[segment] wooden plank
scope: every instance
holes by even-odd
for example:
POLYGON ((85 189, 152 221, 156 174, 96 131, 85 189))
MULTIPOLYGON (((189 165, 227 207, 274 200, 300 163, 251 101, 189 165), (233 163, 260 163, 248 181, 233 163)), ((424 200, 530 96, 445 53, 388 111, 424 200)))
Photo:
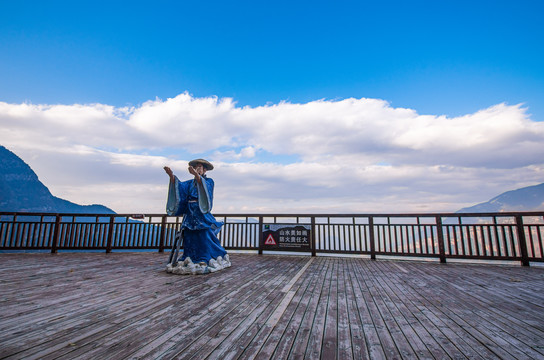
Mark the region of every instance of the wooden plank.
MULTIPOLYGON (((349 338, 351 343, 352 353, 354 359, 364 359, 371 358, 369 350, 369 345, 366 340, 365 335, 373 338, 374 344, 379 344, 379 340, 375 332, 367 334, 363 331, 363 325, 357 304, 361 296, 357 296, 357 290, 354 285, 354 274, 352 268, 355 260, 343 261, 343 283, 345 287, 345 304, 340 306, 341 312, 347 319, 349 326, 349 338)), ((380 346, 378 351, 374 351, 372 359, 384 359, 385 355, 380 346)), ((344 339, 348 334, 345 334, 339 338, 344 339)), ((343 357, 341 354, 339 357, 343 357)))
MULTIPOLYGON (((272 343, 276 340, 275 350, 272 356, 279 358, 286 359, 292 354, 292 350, 295 345, 296 339, 300 332, 305 330, 303 323, 304 316, 308 310, 313 289, 315 288, 315 285, 319 280, 315 270, 315 267, 322 268, 322 262, 318 266, 316 259, 312 258, 316 264, 310 268, 306 270, 305 277, 300 281, 299 286, 291 289, 290 291, 296 291, 296 294, 293 299, 291 305, 293 307, 292 314, 287 324, 283 326, 284 330, 281 338, 279 338, 272 336, 267 340, 271 345, 267 345, 273 347, 272 343)), ((289 310, 288 314, 292 312, 289 310)))
MULTIPOLYGON (((100 292, 91 296, 87 295, 89 290, 89 283, 92 287, 93 280, 102 278, 101 271, 91 276, 85 272, 79 272, 72 267, 72 263, 65 268, 63 264, 61 273, 50 273, 50 280, 39 285, 32 282, 27 282, 27 289, 34 291, 34 295, 29 294, 25 291, 23 286, 19 284, 17 293, 13 293, 13 297, 24 298, 32 303, 21 305, 22 301, 14 301, 16 311, 17 307, 25 309, 24 313, 15 311, 15 317, 9 313, 13 310, 8 307, 4 308, 4 314, 9 314, 4 318, 12 320, 2 322, 2 326, 16 322, 17 326, 27 328, 30 324, 34 329, 37 323, 45 321, 49 322, 52 317, 57 317, 56 312, 64 310, 73 313, 79 311, 87 311, 87 306, 84 304, 92 304, 95 299, 105 295, 100 292), (39 309, 43 316, 35 316, 34 311, 39 309), (61 275, 65 275, 65 280, 61 282, 57 280, 61 275), (43 292, 35 292, 35 288, 43 289, 43 292), (78 299, 82 299, 82 301, 74 301, 78 299)), ((111 280, 99 282, 98 287, 108 295, 112 295, 116 292, 113 290, 120 285, 111 280)), ((135 288, 137 284, 143 285, 139 279, 129 279, 119 278, 117 282, 121 282, 127 285, 133 284, 135 288)), ((43 276, 39 276, 39 282, 43 281, 43 276)), ((11 281, 11 286, 16 285, 11 281)), ((117 294, 120 296, 128 294, 117 294)), ((100 267, 99 263, 95 268, 100 267)), ((15 330, 12 326, 10 330, 15 330)))
MULTIPOLYGON (((299 301, 305 290, 297 291, 301 284, 306 284, 306 282, 299 282, 295 289, 293 289, 294 284, 290 287, 287 286, 282 290, 283 298, 274 311, 263 322, 258 324, 258 330, 251 331, 256 334, 246 346, 240 358, 245 359, 252 359, 256 358, 260 359, 269 358, 275 353, 278 343, 287 331, 290 320, 298 307, 299 301)), ((304 273, 306 280, 312 271, 304 268, 304 273)), ((307 265, 311 264, 313 260, 308 261, 307 265)), ((292 334, 288 333, 288 337, 292 334)), ((282 352, 284 349, 280 349, 282 352)))
MULTIPOLYGON (((185 316, 181 313, 171 317, 176 319, 176 323, 172 324, 168 324, 161 329, 155 330, 155 334, 149 338, 152 340, 146 344, 135 352, 133 356, 137 358, 143 357, 150 358, 155 358, 172 348, 176 344, 181 342, 186 343, 187 336, 189 332, 198 335, 195 331, 196 327, 188 330, 185 328, 190 324, 200 324, 205 327, 209 323, 201 321, 203 316, 209 314, 223 314, 229 309, 234 307, 231 303, 236 301, 236 291, 243 293, 247 291, 247 287, 252 284, 243 280, 247 279, 247 274, 243 271, 237 271, 241 278, 236 280, 234 283, 245 282, 240 286, 225 283, 221 283, 221 286, 228 291, 229 286, 233 286, 236 290, 227 292, 231 301, 220 301, 210 302, 211 299, 207 298, 205 302, 199 301, 207 306, 201 310, 190 306, 190 314, 185 316)), ((253 264, 254 269, 254 279, 258 281, 265 276, 267 271, 266 264, 253 264)), ((244 267, 248 266, 247 262, 246 264, 238 264, 244 267)), ((192 343, 187 342, 186 347, 192 343)), ((232 275, 228 278, 235 278, 232 275)), ((199 295, 198 299, 201 299, 199 295)))
POLYGON ((355 269, 359 281, 363 291, 364 305, 360 306, 360 310, 364 310, 365 316, 364 327, 374 327, 378 333, 382 349, 385 353, 387 358, 400 358, 401 356, 415 356, 415 355, 407 340, 403 335, 399 327, 383 302, 379 294, 379 290, 374 282, 371 278, 367 268, 370 264, 367 262, 359 261, 355 269), (367 309, 363 309, 366 305, 367 309))
MULTIPOLYGON (((433 302, 432 295, 434 286, 428 284, 425 286, 410 286, 409 281, 411 277, 401 276, 392 274, 390 284, 398 289, 403 298, 409 300, 414 308, 413 313, 425 328, 437 341, 448 355, 457 358, 465 356, 469 358, 488 358, 496 356, 479 343, 476 344, 471 342, 471 337, 464 334, 464 330, 448 318, 449 309, 442 307, 439 301, 433 302), (434 306, 437 302, 439 307, 434 306)), ((411 265, 404 265, 409 274, 413 274, 411 265)))
MULTIPOLYGON (((450 277, 451 274, 441 274, 439 272, 430 274, 425 278, 433 282, 429 286, 434 289, 433 294, 427 294, 427 298, 438 297, 442 303, 440 307, 444 306, 448 307, 442 311, 442 316, 447 316, 454 321, 459 330, 474 338, 478 342, 494 353, 494 356, 498 356, 502 358, 516 358, 528 356, 519 350, 509 345, 496 329, 490 328, 490 324, 480 317, 480 313, 474 309, 474 304, 467 300, 465 296, 465 291, 452 291, 452 281, 447 282, 443 280, 450 277)), ((441 270, 438 266, 432 270, 441 270)))
POLYGON ((478 318, 482 319, 481 325, 485 326, 490 330, 504 335, 498 336, 532 357, 538 357, 543 355, 542 350, 544 347, 544 332, 540 327, 544 320, 542 315, 541 308, 537 308, 529 303, 523 306, 526 314, 533 324, 518 319, 520 308, 519 303, 524 299, 518 298, 511 301, 512 293, 517 293, 514 289, 508 290, 507 288, 508 284, 499 279, 496 274, 491 274, 485 271, 480 278, 488 280, 485 284, 473 278, 467 278, 467 284, 474 287, 475 290, 467 292, 467 296, 470 300, 471 306, 471 311, 475 314, 474 318, 478 318), (518 339, 521 334, 524 339, 529 339, 536 344, 537 352, 527 349, 518 339), (501 302, 501 311, 495 311, 497 302, 501 302))
POLYGON ((352 359, 360 359, 360 357, 354 357, 352 345, 351 333, 350 318, 348 311, 348 300, 347 296, 348 292, 347 288, 349 284, 346 282, 345 265, 346 261, 341 259, 338 263, 338 268, 336 280, 337 284, 336 294, 337 298, 337 358, 341 360, 352 359))
MULTIPOLYGON (((56 314, 55 313, 51 316, 56 316, 60 319, 55 319, 53 320, 61 322, 57 325, 55 323, 51 324, 46 321, 44 322, 43 326, 47 326, 45 330, 34 326, 28 328, 32 331, 27 331, 27 335, 32 335, 32 333, 36 333, 41 334, 37 343, 35 338, 32 345, 36 346, 41 342, 47 341, 49 337, 42 334, 54 332, 55 326, 56 326, 60 329, 49 338, 55 338, 55 342, 63 337, 59 336, 59 332, 70 330, 70 326, 66 326, 67 322, 63 319, 67 313, 71 315, 67 318, 71 321, 73 320, 73 314, 70 313, 70 309, 66 309, 66 307, 59 307, 56 314), (61 316, 58 316, 59 312, 61 316)), ((141 303, 141 299, 133 299, 129 297, 127 302, 127 297, 122 304, 129 307, 141 303)), ((84 314, 84 318, 93 323, 97 320, 92 311, 84 314)), ((90 303, 86 305, 93 307, 103 307, 102 301, 94 304, 90 303)), ((118 310, 124 311, 126 308, 122 307, 118 310)), ((107 317, 105 321, 110 321, 107 317)), ((20 336, 20 340, 25 338, 20 336)), ((87 308, 87 306, 83 306, 83 308, 87 308)))
POLYGON ((369 271, 372 271, 375 279, 379 278, 379 273, 387 275, 387 281, 382 281, 378 284, 381 296, 395 320, 402 330, 403 334, 408 340, 411 346, 416 353, 418 358, 445 358, 449 357, 421 324, 413 314, 409 306, 403 301, 407 300, 398 296, 390 287, 392 270, 391 266, 384 267, 383 263, 378 263, 373 267, 369 267, 369 271))
POLYGON ((323 308, 324 314, 324 324, 322 345, 321 352, 321 357, 325 359, 329 359, 333 360, 338 358, 338 334, 337 330, 338 322, 338 300, 337 296, 338 286, 337 280, 338 276, 338 259, 334 259, 332 262, 332 268, 330 274, 330 285, 327 293, 322 297, 322 301, 326 304, 323 308))
POLYGON ((355 298, 352 302, 358 311, 358 315, 361 321, 369 354, 371 359, 400 358, 400 355, 390 335, 387 331, 383 320, 373 300, 369 289, 360 274, 362 264, 362 260, 355 260, 350 265, 350 271, 355 298))
MULTIPOLYGON (((447 326, 439 328, 446 333, 451 332, 458 334, 460 338, 450 337, 455 345, 464 350, 464 354, 472 354, 469 348, 466 347, 465 342, 476 351, 484 358, 495 358, 497 355, 489 349, 489 343, 483 338, 478 339, 478 335, 467 323, 459 323, 456 318, 452 315, 454 309, 448 297, 447 304, 441 297, 437 296, 438 288, 448 283, 442 281, 437 284, 431 284, 427 282, 425 286, 419 286, 416 288, 419 293, 417 299, 422 302, 422 308, 426 310, 425 314, 431 319, 435 318, 435 323, 442 322, 447 326), (433 289, 432 292, 426 290, 433 289), (476 334, 476 337, 472 336, 476 334)), ((404 289, 411 289, 405 285, 404 289)), ((424 278, 428 281, 428 276, 424 278)))
MULTIPOLYGON (((152 326, 145 326, 148 330, 147 337, 152 338, 162 337, 164 342, 152 349, 152 353, 147 353, 145 357, 160 358, 172 358, 168 354, 180 351, 180 347, 191 343, 186 339, 197 339, 202 330, 211 328, 214 322, 221 321, 231 309, 237 308, 238 303, 237 294, 247 292, 252 293, 250 288, 254 285, 250 282, 243 282, 246 277, 243 271, 238 270, 236 275, 228 272, 222 272, 205 277, 207 282, 213 283, 218 286, 204 286, 200 284, 195 290, 183 291, 178 297, 187 301, 176 302, 165 322, 160 316, 145 320, 152 326), (169 336, 165 340, 162 336, 165 331, 169 336), (221 278, 213 279, 216 275, 221 275, 221 278)), ((120 335, 126 339, 122 348, 117 346, 117 342, 101 341, 91 344, 94 350, 82 349, 82 354, 92 355, 96 358, 118 356, 123 359, 129 351, 133 352, 146 346, 138 338, 130 337, 130 332, 140 333, 139 324, 130 324, 127 329, 121 328, 114 333, 116 340, 120 335)), ((270 271, 263 268, 262 275, 270 271)), ((188 278, 204 278, 200 276, 192 276, 188 278)))
POLYGON ((544 358, 544 268, 462 264, 445 264, 405 261, 371 261, 364 259, 317 257, 304 269, 308 257, 232 254, 233 268, 206 276, 178 276, 165 273, 164 268, 167 254, 147 253, 119 253, 109 254, 61 253, 56 255, 44 254, 0 254, 0 358, 50 359, 95 358, 123 359, 130 358, 223 358, 228 359, 279 358, 305 358, 378 359, 407 357, 416 358, 502 358, 507 359, 544 358))
POLYGON ((312 277, 312 281, 309 285, 305 297, 310 299, 306 301, 307 307, 301 307, 296 319, 299 324, 297 332, 289 354, 290 359, 298 359, 303 358, 307 350, 312 330, 313 322, 318 306, 321 292, 326 281, 326 276, 329 266, 329 262, 322 259, 318 259, 314 262, 314 266, 307 270, 306 277, 312 277))
MULTIPOLYGON (((131 304, 132 297, 131 296, 125 297, 127 295, 126 292, 121 292, 120 294, 123 299, 124 297, 125 302, 124 305, 126 305, 130 306, 131 304), (128 300, 128 301, 125 300, 129 299, 128 300)), ((96 307, 103 307, 103 303, 101 301, 100 303, 92 304, 87 304, 96 307)), ((141 299, 134 299, 134 304, 141 302, 141 299)), ((71 309, 62 308, 62 307, 57 311, 62 311, 69 310, 71 309)), ((145 286, 146 284, 140 281, 141 284, 145 286)), ((31 328, 35 331, 34 327, 31 328)), ((85 309, 88 306, 84 306, 85 309)), ((71 314, 71 318, 72 316, 74 314, 71 314)), ((129 281, 129 285, 130 287, 130 283, 129 281)), ((95 319, 93 318, 93 320, 97 320, 95 319)), ((120 309, 123 310, 125 309, 120 309)), ((87 316, 89 315, 84 315, 87 316)), ((65 325, 64 328, 66 327, 65 325)))
MULTIPOLYGON (((406 270, 404 266, 397 263, 390 263, 378 262, 375 270, 388 274, 388 281, 383 283, 384 289, 392 301, 398 308, 409 324, 405 325, 413 328, 415 334, 420 338, 434 358, 446 359, 447 358, 454 358, 459 359, 467 357, 472 358, 479 358, 472 352, 467 350, 467 355, 463 354, 444 334, 441 327, 437 326, 426 317, 427 309, 414 303, 414 294, 407 291, 405 286, 402 286, 406 278, 412 275, 411 271, 406 270), (394 270, 396 268, 402 271, 400 273, 394 270)), ((454 338, 457 337, 456 333, 450 331, 450 336, 454 338)))
MULTIPOLYGON (((261 353, 272 353, 273 357, 286 358, 291 344, 294 339, 294 329, 286 324, 293 326, 292 319, 296 318, 303 296, 312 277, 305 277, 299 280, 313 262, 314 258, 305 258, 306 263, 288 283, 283 287, 279 293, 281 300, 275 308, 276 303, 264 304, 267 311, 253 321, 253 323, 246 321, 233 333, 226 337, 222 344, 208 357, 213 358, 230 359, 239 358, 242 354, 255 339, 260 331, 260 336, 268 331, 269 335, 261 349, 261 353), (277 335, 273 332, 282 333, 281 340, 277 340, 277 335)), ((294 323, 294 327, 299 326, 294 323)))
POLYGON ((332 272, 334 271, 334 264, 329 260, 329 266, 324 276, 324 283, 320 292, 316 310, 314 315, 305 356, 305 358, 317 359, 321 358, 325 324, 326 320, 327 308, 332 276, 332 272))
MULTIPOLYGON (((220 327, 212 328, 189 347, 182 350, 185 353, 191 354, 189 358, 204 358, 210 356, 213 358, 221 358, 210 354, 223 353, 226 349, 221 346, 240 336, 251 322, 256 321, 264 314, 265 318, 281 301, 281 291, 279 291, 290 278, 302 267, 303 263, 299 263, 298 266, 292 266, 289 268, 275 269, 276 278, 266 281, 263 285, 267 289, 256 289, 255 298, 248 298, 246 302, 236 298, 235 306, 232 312, 223 318, 220 327)), ((169 353, 167 358, 176 357, 182 354, 180 350, 176 353, 169 353)))

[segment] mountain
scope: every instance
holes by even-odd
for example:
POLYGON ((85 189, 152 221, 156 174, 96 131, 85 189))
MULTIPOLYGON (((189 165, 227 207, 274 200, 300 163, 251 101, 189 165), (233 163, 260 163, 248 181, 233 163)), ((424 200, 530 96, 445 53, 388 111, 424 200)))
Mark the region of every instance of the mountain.
POLYGON ((456 212, 505 212, 510 211, 514 212, 523 211, 540 211, 544 210, 544 183, 540 184, 519 189, 505 192, 486 202, 461 209, 456 212))
POLYGON ((55 213, 78 213, 115 214, 114 211, 102 205, 79 205, 63 199, 53 196, 47 187, 39 180, 37 175, 25 162, 12 152, 0 145, 0 211, 9 212, 32 212, 55 213))

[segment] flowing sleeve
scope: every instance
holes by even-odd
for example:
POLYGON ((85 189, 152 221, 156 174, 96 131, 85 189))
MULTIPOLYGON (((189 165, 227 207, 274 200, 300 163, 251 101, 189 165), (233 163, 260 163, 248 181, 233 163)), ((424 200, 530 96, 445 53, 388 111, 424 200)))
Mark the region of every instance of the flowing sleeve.
POLYGON ((187 213, 188 209, 188 189, 189 185, 188 182, 180 182, 176 176, 174 183, 170 182, 169 183, 168 195, 167 200, 166 211, 167 215, 172 216, 177 216, 182 215, 187 213))
POLYGON ((203 214, 209 213, 211 211, 213 204, 213 195, 214 183, 212 179, 210 178, 201 177, 203 183, 197 183, 198 195, 198 200, 200 209, 203 214))

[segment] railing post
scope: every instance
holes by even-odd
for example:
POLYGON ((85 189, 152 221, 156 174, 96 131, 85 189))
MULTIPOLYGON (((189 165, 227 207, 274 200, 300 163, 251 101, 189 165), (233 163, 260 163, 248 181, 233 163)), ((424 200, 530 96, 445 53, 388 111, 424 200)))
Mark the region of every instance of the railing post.
POLYGON ((446 263, 445 249, 444 244, 444 240, 442 222, 442 217, 440 216, 436 216, 435 219, 436 219, 437 233, 438 241, 439 253, 440 263, 446 263))
POLYGON ((515 216, 516 220, 516 226, 521 254, 521 262, 522 266, 530 266, 527 247, 526 238, 523 223, 523 219, 521 215, 517 215, 515 216))
POLYGON ((166 231, 166 215, 164 215, 162 216, 161 229, 160 236, 159 253, 163 253, 164 251, 164 247, 166 231))
POLYGON ((57 252, 58 242, 60 234, 60 223, 61 217, 58 213, 56 216, 55 227, 53 238, 53 241, 51 251, 52 254, 56 254, 57 252))
POLYGON ((261 255, 263 254, 263 244, 264 240, 263 235, 263 217, 261 216, 259 216, 259 241, 258 250, 258 254, 261 255))
POLYGON ((316 234, 315 227, 315 216, 312 216, 311 219, 311 235, 310 239, 311 243, 311 256, 315 257, 316 255, 316 243, 315 232, 316 234))
POLYGON ((374 225, 373 217, 371 216, 370 216, 368 222, 369 220, 369 238, 370 244, 371 260, 376 260, 375 245, 374 225))
POLYGON ((112 251, 113 229, 114 231, 114 216, 110 215, 110 219, 108 231, 108 235, 107 244, 106 253, 111 253, 112 251))
MULTIPOLYGON (((13 230, 15 227, 16 218, 16 214, 15 214, 6 229, 6 240, 3 242, 4 246, 8 247, 8 248, 14 243, 13 234, 13 230)), ((0 217, 1 219, 1 215, 0 217)))

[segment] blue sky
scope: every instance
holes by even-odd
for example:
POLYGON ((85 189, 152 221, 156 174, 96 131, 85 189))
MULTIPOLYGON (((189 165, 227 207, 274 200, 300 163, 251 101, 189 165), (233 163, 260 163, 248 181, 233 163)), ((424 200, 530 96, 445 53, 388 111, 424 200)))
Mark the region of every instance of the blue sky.
POLYGON ((7 102, 60 103, 104 103, 118 106, 135 105, 157 97, 165 99, 187 91, 196 96, 232 97, 239 105, 257 106, 281 101, 306 102, 318 99, 356 98, 367 97, 384 99, 396 107, 412 108, 423 114, 459 115, 503 102, 510 104, 525 103, 538 121, 544 120, 544 26, 542 20, 544 5, 541 1, 339 1, 282 1, 266 2, 244 1, 134 1, 130 3, 110 1, 77 2, 67 1, 0 1, 0 99, 7 102))
MULTIPOLYGON (((95 178, 96 192, 84 199, 73 185, 63 181, 53 163, 64 156, 50 151, 55 144, 74 156, 73 163, 102 164, 104 173, 122 173, 126 170, 111 168, 133 156, 147 157, 147 165, 167 159, 182 162, 194 156, 207 156, 235 174, 241 166, 256 167, 248 173, 263 178, 263 185, 253 193, 281 193, 287 187, 297 188, 285 178, 265 177, 262 167, 286 171, 297 164, 313 177, 322 176, 324 169, 341 162, 369 170, 357 180, 377 195, 373 198, 349 200, 345 208, 368 212, 376 202, 390 205, 378 209, 396 209, 400 197, 407 204, 400 209, 451 210, 485 200, 507 190, 543 181, 542 161, 531 159, 538 157, 544 117, 544 4, 540 1, 263 1, 133 1, 129 2, 105 1, 0 1, 0 102, 5 102, 0 142, 29 162, 55 193, 84 203, 101 202, 100 190, 120 180, 95 178), (437 167, 450 170, 459 181, 447 197, 438 199, 440 189, 431 190, 423 178, 437 167), (98 123, 108 132, 123 131, 123 139, 63 141, 79 136, 71 131, 91 131, 98 123), (473 141, 454 149, 430 147, 447 142, 439 133, 448 130, 463 140, 475 133, 473 141), (31 129, 58 125, 55 141, 47 144, 44 138, 29 143, 31 129), (198 131, 214 135, 213 145, 203 147, 186 139, 186 131, 198 131), (353 123, 372 129, 365 145, 343 140, 362 129, 353 123), (379 138, 385 132, 398 132, 408 121, 418 125, 386 140, 379 138), (177 129, 180 142, 158 135, 168 127, 177 129), (384 166, 391 166, 387 179, 374 178, 374 165, 380 174, 384 166), (515 161, 499 150, 509 147, 521 160, 515 161), (336 121, 344 132, 328 137, 335 129, 326 125, 336 121), (290 133, 292 124, 297 129, 289 140, 281 139, 281 132, 290 133), (268 129, 262 133, 246 131, 248 126, 268 129), (452 157, 448 160, 431 160, 437 154, 452 157), (493 123, 511 131, 489 130, 493 123), (484 146, 477 139, 492 133, 484 146), (312 157, 312 151, 325 143, 324 148, 312 157), (177 128, 179 122, 195 125, 177 128), (224 138, 213 129, 223 129, 224 138), (267 188, 285 182, 285 187, 267 188), (317 136, 321 128, 329 132, 317 136), (427 204, 413 207, 415 201, 427 204)), ((295 197, 301 211, 329 209, 334 198, 354 196, 334 191, 341 186, 332 181, 308 185, 308 194, 266 197, 257 207, 239 205, 233 209, 279 210, 295 197), (325 199, 326 190, 333 189, 331 199, 325 199)), ((133 185, 141 188, 160 181, 151 176, 143 183, 133 185)), ((80 182, 75 165, 70 181, 80 182)), ((120 200, 111 207, 120 207, 128 201, 120 200)))

